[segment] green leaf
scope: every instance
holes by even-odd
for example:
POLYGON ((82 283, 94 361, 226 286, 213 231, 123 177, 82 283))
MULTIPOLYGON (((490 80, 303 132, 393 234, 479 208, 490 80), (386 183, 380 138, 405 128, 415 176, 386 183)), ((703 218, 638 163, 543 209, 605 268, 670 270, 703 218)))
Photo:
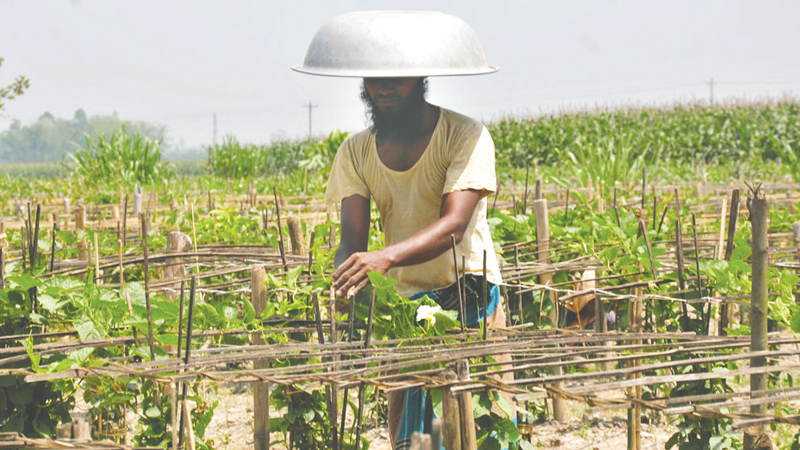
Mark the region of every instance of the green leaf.
POLYGON ((120 290, 120 298, 124 299, 127 305, 127 296, 129 296, 132 304, 144 305, 146 304, 144 288, 141 282, 132 282, 124 285, 120 290))
POLYGON ((95 323, 89 320, 84 320, 84 321, 75 323, 75 328, 78 333, 81 340, 98 339, 102 339, 106 337, 106 334, 104 330, 98 329, 95 325, 95 323))
POLYGON ((723 436, 712 436, 709 440, 709 446, 711 450, 725 450, 730 448, 730 441, 727 437, 723 436))
POLYGON ((528 441, 524 439, 520 439, 518 442, 519 446, 521 450, 535 450, 535 447, 528 441))
POLYGON ((161 344, 165 346, 170 345, 178 345, 178 338, 177 334, 163 334, 155 336, 155 339, 161 344))
POLYGON ((514 441, 519 440, 520 436, 517 426, 510 420, 506 418, 500 420, 495 422, 496 429, 499 436, 504 436, 510 441, 514 441))
POLYGON ((24 425, 25 423, 24 419, 20 413, 18 413, 11 417, 2 427, 2 431, 7 432, 13 432, 22 433, 24 429, 24 425))
POLYGON ((243 308, 243 321, 246 323, 251 323, 255 318, 255 310, 251 302, 247 298, 243 298, 242 302, 243 308))
POLYGON ((510 418, 512 414, 512 410, 511 406, 506 398, 498 392, 494 391, 493 392, 494 399, 498 407, 507 415, 505 416, 510 418))
POLYGON ((38 298, 39 304, 46 310, 51 313, 58 313, 60 306, 63 303, 49 295, 44 294, 40 294, 37 298, 38 298))
POLYGON ((442 400, 441 391, 437 389, 430 391, 432 402, 433 410, 434 414, 438 417, 444 417, 442 400))
POLYGON ((501 450, 501 444, 497 439, 495 435, 486 435, 482 441, 477 443, 479 448, 482 450, 501 450))
POLYGON ((40 372, 40 365, 41 355, 36 355, 33 350, 33 341, 31 337, 26 338, 27 353, 31 362, 31 367, 34 372, 40 372))
POLYGON ((17 285, 22 289, 26 291, 34 287, 36 287, 40 284, 37 278, 27 275, 17 275, 5 277, 8 283, 9 281, 17 285))
POLYGON ((793 313, 790 322, 790 326, 792 331, 796 333, 800 333, 800 306, 796 305, 792 308, 793 313))
POLYGON ((160 417, 161 413, 161 411, 156 405, 150 407, 145 410, 144 415, 151 418, 156 418, 160 417))
POLYGON ((89 355, 94 352, 95 349, 91 347, 86 347, 70 353, 69 358, 75 361, 79 365, 84 364, 89 355))
POLYGON ((35 390, 33 384, 23 384, 13 389, 7 391, 8 399, 10 402, 18 406, 24 406, 32 403, 34 395, 35 390))
POLYGON ((213 327, 219 327, 223 325, 221 318, 219 314, 214 307, 206 303, 200 303, 196 305, 198 311, 205 319, 208 324, 213 327))
POLYGON ((383 290, 387 290, 399 283, 398 280, 383 275, 378 272, 372 271, 368 271, 367 275, 369 279, 375 289, 383 290))
POLYGON ((478 393, 472 393, 474 416, 476 419, 491 413, 493 403, 486 392, 482 392, 478 393))

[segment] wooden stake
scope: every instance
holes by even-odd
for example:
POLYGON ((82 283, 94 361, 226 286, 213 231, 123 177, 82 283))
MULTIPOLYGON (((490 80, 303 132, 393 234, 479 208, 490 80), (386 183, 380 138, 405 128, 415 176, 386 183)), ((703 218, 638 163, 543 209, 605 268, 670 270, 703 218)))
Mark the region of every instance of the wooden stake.
POLYGON ((94 230, 93 234, 93 238, 94 254, 95 265, 94 280, 96 284, 99 284, 100 276, 99 252, 98 237, 98 232, 94 230))
POLYGON ((453 257, 455 274, 455 278, 458 289, 459 303, 459 315, 461 326, 461 332, 464 333, 465 331, 466 316, 465 313, 463 297, 464 293, 462 293, 460 280, 459 275, 459 271, 457 259, 455 237, 451 234, 452 251, 453 257))
MULTIPOLYGON (((120 286, 124 286, 125 283, 124 274, 123 247, 123 241, 120 239, 117 240, 118 246, 118 252, 119 274, 119 278, 120 286)), ((52 268, 51 271, 52 273, 52 268)))
POLYGON ((148 342, 150 351, 151 361, 155 361, 154 346, 153 325, 152 318, 151 305, 149 291, 150 282, 149 277, 149 267, 147 241, 147 220, 145 214, 141 212, 140 217, 142 237, 144 270, 145 290, 145 295, 148 325, 148 342))
MULTIPOLYGON (((179 253, 183 253, 192 249, 192 240, 184 233, 177 231, 172 231, 167 234, 167 247, 166 254, 179 253)), ((183 279, 186 274, 185 259, 182 257, 169 257, 165 259, 164 280, 183 279)), ((178 292, 176 292, 180 282, 175 282, 164 286, 164 292, 168 299, 174 300, 178 298, 178 292)))
MULTIPOLYGON (((684 293, 686 288, 684 270, 684 255, 682 243, 682 234, 680 217, 675 221, 676 243, 676 254, 678 274, 679 288, 682 293, 678 295, 682 299, 686 298, 685 297, 684 293)), ((688 308, 686 302, 681 302, 681 306, 683 315, 682 320, 681 327, 684 331, 689 329, 689 323, 688 308)))
MULTIPOLYGON (((54 213, 54 218, 52 232, 51 254, 50 263, 50 272, 52 273, 54 270, 55 253, 56 245, 56 240, 58 229, 58 223, 54 213)), ((2 278, 2 273, 0 273, 0 281, 2 278)), ((2 272, 2 268, 0 265, 0 272, 2 272)), ((2 252, 2 249, 0 249, 0 252, 2 252)), ((1 284, 0 288, 2 288, 1 284)))
POLYGON ((178 450, 178 433, 179 426, 178 421, 178 411, 177 392, 179 383, 171 382, 170 385, 171 427, 171 446, 172 450, 178 450))
POLYGON ((289 229, 289 233, 292 250, 293 255, 305 256, 307 252, 303 237, 302 222, 298 216, 294 215, 287 216, 287 225, 289 229))
POLYGON ((644 221, 640 219, 639 226, 639 232, 644 236, 645 240, 646 249, 648 254, 651 272, 653 280, 657 280, 658 279, 656 271, 654 259, 650 242, 649 237, 647 233, 647 229, 646 225, 644 221))
MULTIPOLYGON (((254 444, 255 450, 268 450, 270 446, 269 425, 269 398, 270 392, 268 382, 258 382, 253 384, 254 417, 253 421, 254 431, 254 444)), ((251 302, 255 311, 256 319, 260 321, 261 315, 266 306, 267 298, 266 286, 263 284, 266 279, 266 272, 263 266, 256 266, 251 271, 251 302)), ((269 368, 269 361, 257 360, 253 362, 254 370, 265 369, 269 368)), ((251 336, 253 345, 263 345, 267 342, 261 338, 259 332, 254 332, 251 336)))
MULTIPOLYGON (((724 251, 724 260, 730 261, 735 246, 734 241, 739 214, 740 194, 739 189, 734 189, 731 195, 730 210, 728 221, 727 236, 724 251)), ((728 335, 724 328, 729 328, 734 313, 738 306, 724 302, 720 308, 720 326, 719 334, 722 336, 728 335)))
MULTIPOLYGON (((550 249, 548 208, 546 199, 534 200, 533 207, 533 211, 535 215, 536 224, 537 252, 537 258, 540 264, 550 264, 550 249)), ((563 422, 567 420, 567 412, 565 400, 561 398, 553 398, 553 405, 554 421, 563 422)), ((553 329, 557 329, 559 317, 557 294, 553 291, 549 291, 550 297, 553 307, 549 315, 553 329)), ((552 274, 548 273, 540 275, 540 284, 547 286, 552 284, 552 274)), ((558 376, 562 374, 562 367, 557 367, 552 370, 554 375, 558 376)), ((557 388, 563 388, 563 382, 555 384, 557 388)))
MULTIPOLYGON (((85 222, 84 205, 79 201, 74 210, 75 229, 77 234, 79 230, 84 230, 85 226, 85 222)), ((78 259, 81 261, 87 261, 88 265, 88 245, 85 236, 81 238, 78 244, 78 259)), ((82 280, 85 280, 85 274, 81 274, 77 277, 82 280)))
MULTIPOLYGON (((752 228, 752 287, 749 324, 751 328, 751 340, 750 351, 754 352, 768 350, 768 284, 767 273, 769 262, 769 245, 767 229, 768 217, 768 204, 759 186, 752 190, 747 202, 752 228)), ((759 397, 758 392, 767 389, 768 374, 764 373, 750 374, 750 397, 759 397)), ((765 367, 768 360, 764 357, 755 357, 750 360, 750 367, 765 367)), ((750 406, 750 413, 758 415, 765 414, 766 405, 758 404, 750 406)), ((744 449, 753 447, 747 436, 745 436, 744 449)), ((760 425, 757 435, 763 434, 764 430, 760 425)))
MULTIPOLYGON (((477 445, 476 432, 471 392, 467 391, 458 394, 458 405, 460 421, 461 437, 461 449, 476 449, 477 445)), ((470 381, 469 366, 468 360, 462 360, 457 362, 457 373, 460 381, 470 381)))
MULTIPOLYGON (((703 298, 702 291, 703 289, 701 276, 699 262, 699 251, 696 224, 696 214, 692 214, 693 237, 695 257, 696 273, 696 279, 698 290, 698 299, 703 298)), ((704 325, 704 334, 708 335, 711 304, 709 303, 706 309, 701 302, 700 309, 704 325)))
POLYGON ((526 174, 525 183, 524 194, 523 205, 522 214, 525 215, 527 214, 527 206, 529 191, 528 193, 529 179, 529 171, 530 167, 526 165, 526 174))
MULTIPOLYGON (((441 388, 442 394, 442 403, 444 419, 443 440, 443 444, 447 450, 462 450, 462 440, 461 423, 459 411, 459 403, 449 386, 441 388)), ((451 371, 447 371, 443 373, 445 379, 453 381, 457 380, 456 374, 451 371)))
POLYGON ((184 291, 185 283, 182 279, 180 284, 179 303, 179 310, 178 333, 178 342, 176 354, 176 357, 179 361, 181 358, 181 347, 183 328, 184 306, 185 302, 185 298, 184 291))
POLYGON ((721 260, 723 259, 724 253, 725 224, 727 204, 727 198, 723 196, 721 203, 720 216, 720 223, 718 243, 716 255, 716 259, 721 260))
MULTIPOLYGON (((641 446, 641 407, 639 403, 634 403, 628 410, 628 415, 627 446, 628 450, 640 450, 641 446)), ((630 302, 629 309, 629 325, 632 333, 640 333, 642 330, 642 315, 643 311, 642 296, 642 288, 638 287, 634 289, 634 299, 630 302)), ((637 400, 641 398, 642 393, 641 386, 638 385, 629 390, 628 394, 637 400)), ((641 365, 641 360, 631 360, 628 365, 630 367, 637 367, 641 365)), ((641 345, 642 340, 632 340, 631 345, 641 345)), ((640 374, 636 373, 630 376, 630 379, 640 378, 640 374)))
MULTIPOLYGON (((184 360, 184 364, 188 364, 190 360, 191 346, 193 331, 193 323, 195 300, 197 285, 197 276, 192 276, 191 280, 187 327, 186 340, 186 346, 184 360)), ((181 422, 183 423, 189 415, 189 421, 190 419, 189 410, 186 408, 187 384, 183 382, 182 391, 182 401, 184 406, 181 412, 181 422)), ((183 440, 183 436, 184 430, 182 426, 179 432, 179 448, 183 440)), ((187 433, 187 441, 193 442, 193 436, 189 439, 190 435, 187 433)), ((186 431, 191 432, 191 430, 186 431)))
MULTIPOLYGON (((320 305, 319 304, 318 294, 315 290, 312 294, 312 301, 315 313, 315 321, 319 344, 323 345, 325 344, 320 305)), ((332 395, 331 386, 327 383, 325 387, 326 393, 326 398, 329 416, 331 418, 337 415, 336 407, 334 405, 335 398, 332 395)), ((332 428, 333 448, 337 448, 338 446, 336 442, 337 438, 336 427, 332 423, 332 428)))
POLYGON ((280 205, 276 188, 273 184, 273 189, 275 202, 277 227, 279 236, 279 249, 281 258, 283 265, 283 270, 285 271, 287 267, 287 263, 283 240, 282 226, 280 212, 280 205))
POLYGON ((488 291, 487 266, 487 250, 484 249, 483 254, 483 269, 482 273, 483 277, 482 287, 483 309, 483 339, 485 342, 487 338, 488 326, 487 316, 488 314, 488 300, 489 296, 488 291))
POLYGON ((190 409, 189 405, 188 400, 184 399, 182 400, 183 420, 183 427, 186 431, 186 439, 188 450, 196 450, 195 436, 191 419, 190 409))
POLYGON ((7 238, 5 231, 5 226, 4 222, 0 221, 0 289, 5 289, 5 281, 4 277, 5 263, 5 249, 8 245, 7 238))
POLYGON ((725 248, 724 259, 729 262, 733 254, 732 253, 735 247, 734 242, 735 233, 736 233, 740 204, 740 189, 734 189, 731 195, 730 208, 730 212, 728 224, 727 239, 725 248))
POLYGON ((642 176, 641 197, 641 208, 643 212, 645 211, 646 189, 646 167, 642 167, 642 176))

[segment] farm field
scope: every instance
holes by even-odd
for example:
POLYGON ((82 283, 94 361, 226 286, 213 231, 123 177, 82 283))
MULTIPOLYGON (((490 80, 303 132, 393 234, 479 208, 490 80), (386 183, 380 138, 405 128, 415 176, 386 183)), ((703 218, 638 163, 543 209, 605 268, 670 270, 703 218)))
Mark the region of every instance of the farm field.
MULTIPOLYGON (((800 388, 796 388, 800 348, 800 105, 790 102, 754 104, 588 113, 489 123, 497 148, 498 191, 489 201, 490 224, 504 279, 506 326, 488 330, 463 328, 455 311, 438 311, 429 319, 414 320, 420 305, 435 306, 431 299, 409 300, 395 293, 392 279, 373 273, 372 288, 350 302, 333 298, 329 288, 340 220, 337 208, 322 201, 331 160, 346 134, 334 132, 322 140, 253 146, 229 137, 209 151, 209 161, 185 170, 159 161, 158 143, 120 132, 88 143, 68 171, 0 175, 0 432, 17 433, 37 449, 35 439, 90 437, 141 447, 175 448, 190 439, 197 448, 233 449, 272 444, 273 448, 388 448, 385 437, 386 391, 420 385, 432 394, 435 414, 452 418, 452 401, 470 403, 479 448, 591 448, 611 442, 631 448, 743 448, 744 430, 782 450, 800 447, 800 388), (504 352, 512 356, 510 364, 494 358, 504 352), (509 403, 498 391, 515 398, 516 414, 509 403), (513 372, 515 380, 497 378, 513 372)), ((382 223, 373 210, 370 249, 383 246, 382 223)), ((466 406, 454 409, 466 421, 466 406)))

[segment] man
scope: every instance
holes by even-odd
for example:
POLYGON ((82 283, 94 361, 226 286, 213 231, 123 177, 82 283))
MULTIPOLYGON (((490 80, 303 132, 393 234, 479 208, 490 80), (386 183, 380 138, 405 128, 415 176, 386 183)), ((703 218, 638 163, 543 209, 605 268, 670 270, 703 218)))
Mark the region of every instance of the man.
MULTIPOLYGON (((373 126, 347 140, 337 153, 326 192, 326 203, 341 201, 341 242, 335 258, 336 270, 332 278, 338 296, 350 298, 368 283, 367 271, 385 273, 399 280, 397 288, 401 295, 412 297, 427 293, 447 309, 457 310, 457 290, 448 288, 456 282, 451 249, 453 235, 458 255, 466 255, 466 273, 481 274, 483 267, 483 250, 487 250, 489 282, 495 295, 489 305, 489 326, 505 326, 505 320, 495 284, 500 282, 499 270, 486 218, 487 196, 495 189, 494 146, 486 128, 477 121, 425 101, 426 78, 365 78, 361 95, 372 118, 373 126), (387 245, 382 249, 367 253, 368 234, 370 226, 370 197, 374 198, 380 212, 387 245), (432 293, 451 293, 448 300, 432 293)), ((412 431, 423 431, 412 425, 425 412, 403 416, 397 410, 413 408, 402 392, 389 398, 389 427, 393 442, 409 438, 412 431)), ((473 295, 467 310, 475 311, 478 295, 473 295)), ((482 281, 473 276, 469 278, 474 292, 482 281)), ((476 325, 480 316, 476 313, 467 325, 476 325)))
MULTIPOLYGON (((364 77, 361 95, 372 123, 371 127, 347 139, 337 151, 324 200, 329 204, 341 201, 341 241, 335 257, 336 270, 331 278, 338 297, 351 298, 368 283, 367 273, 374 270, 399 280, 396 289, 402 295, 413 299, 427 294, 445 309, 458 310, 457 280, 452 255, 452 242, 454 237, 459 263, 464 255, 467 291, 467 318, 458 318, 472 327, 482 321, 484 313, 479 302, 485 251, 487 276, 491 293, 486 312, 489 328, 506 326, 498 287, 501 277, 486 218, 488 197, 496 188, 494 144, 486 128, 478 121, 426 101, 427 80, 424 75, 487 73, 497 69, 464 60, 475 54, 473 49, 453 68, 444 63, 445 55, 458 62, 458 44, 450 44, 437 50, 441 37, 441 28, 466 25, 451 16, 431 16, 424 13, 378 13, 363 21, 365 12, 336 17, 319 31, 307 54, 304 67, 295 69, 314 74, 364 77), (370 198, 376 202, 386 239, 385 248, 369 252, 367 247, 370 224, 370 198), (376 48, 376 63, 341 51, 342 42, 358 48, 376 48), (374 26, 374 36, 355 36, 347 30, 360 30, 374 26), (390 76, 394 74, 417 73, 421 76, 390 76), (418 41, 430 43, 433 49, 417 45, 418 41), (426 62, 421 53, 434 53, 426 62), (328 46, 321 50, 315 43, 328 46)), ((389 394, 389 429, 394 448, 406 448, 414 431, 423 431, 426 401, 424 391, 418 389, 389 394)), ((462 31, 453 32, 459 42, 475 37, 464 37, 462 31)))

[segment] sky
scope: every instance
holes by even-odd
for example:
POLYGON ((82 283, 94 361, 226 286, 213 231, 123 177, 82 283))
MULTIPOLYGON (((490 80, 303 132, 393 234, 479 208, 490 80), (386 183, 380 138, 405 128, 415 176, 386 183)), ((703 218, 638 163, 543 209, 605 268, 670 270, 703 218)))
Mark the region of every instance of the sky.
POLYGON ((9 85, 18 74, 30 78, 30 89, 0 112, 0 131, 7 129, 14 119, 30 124, 46 111, 68 119, 81 107, 90 115, 117 113, 120 118, 166 124, 170 148, 205 147, 213 142, 215 113, 218 139, 231 133, 241 141, 263 144, 278 139, 307 137, 309 130, 308 102, 312 102, 312 134, 320 137, 334 129, 355 132, 367 125, 359 94, 360 80, 311 76, 290 70, 290 66, 302 64, 307 47, 319 27, 332 17, 349 11, 390 9, 435 10, 461 17, 475 30, 489 64, 501 67, 496 74, 468 77, 442 77, 429 79, 429 101, 491 123, 508 116, 525 117, 569 111, 710 101, 712 77, 715 102, 775 98, 800 94, 800 0, 724 0, 485 1, 472 0, 340 1, 190 0, 0 0, 0 57, 6 58, 0 70, 0 86, 9 85))

